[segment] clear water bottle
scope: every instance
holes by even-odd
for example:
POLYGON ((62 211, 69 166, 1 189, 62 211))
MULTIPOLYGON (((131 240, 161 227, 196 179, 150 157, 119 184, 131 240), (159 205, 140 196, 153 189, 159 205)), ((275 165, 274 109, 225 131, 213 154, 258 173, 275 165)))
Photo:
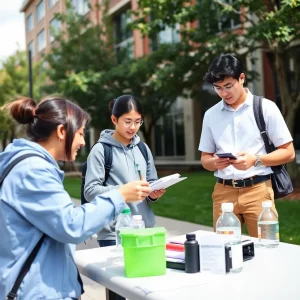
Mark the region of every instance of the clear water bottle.
POLYGON ((122 248, 121 240, 120 231, 125 228, 132 228, 131 215, 131 213, 130 208, 124 208, 121 213, 118 217, 115 228, 116 232, 116 246, 117 250, 121 250, 122 248))
POLYGON ((218 219, 216 225, 216 233, 223 235, 226 245, 230 245, 231 249, 232 267, 230 272, 237 273, 242 271, 243 265, 243 256, 241 238, 241 225, 239 220, 233 212, 233 203, 222 203, 222 214, 218 219))
POLYGON ((133 215, 132 218, 132 228, 137 229, 143 229, 145 228, 145 224, 143 220, 141 215, 133 215))
POLYGON ((267 201, 262 202, 262 205, 263 209, 258 219, 258 234, 259 242, 260 246, 265 247, 271 248, 278 247, 279 243, 279 224, 277 215, 274 212, 271 207, 272 207, 272 201, 269 200, 267 201))

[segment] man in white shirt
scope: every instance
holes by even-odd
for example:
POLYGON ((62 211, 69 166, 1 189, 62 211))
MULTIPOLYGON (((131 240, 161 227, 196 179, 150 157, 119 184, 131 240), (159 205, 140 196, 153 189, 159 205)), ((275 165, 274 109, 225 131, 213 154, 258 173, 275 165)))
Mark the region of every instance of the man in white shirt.
POLYGON ((203 167, 208 170, 213 171, 217 179, 212 196, 213 202, 214 229, 217 220, 221 213, 221 203, 226 202, 234 202, 234 212, 239 219, 242 226, 245 222, 250 236, 257 237, 257 220, 262 208, 262 202, 266 200, 273 200, 273 211, 277 214, 274 203, 274 195, 270 178, 272 171, 271 166, 281 165, 293 160, 295 156, 292 137, 278 108, 274 102, 266 99, 262 101, 263 113, 269 137, 277 149, 267 155, 264 143, 256 123, 253 110, 253 96, 249 90, 243 87, 245 76, 242 63, 234 54, 222 54, 212 62, 203 80, 213 85, 213 89, 223 99, 205 113, 199 147, 199 151, 202 151, 201 160, 203 167), (228 158, 219 158, 216 154, 221 153, 231 153, 237 156, 236 160, 228 158))

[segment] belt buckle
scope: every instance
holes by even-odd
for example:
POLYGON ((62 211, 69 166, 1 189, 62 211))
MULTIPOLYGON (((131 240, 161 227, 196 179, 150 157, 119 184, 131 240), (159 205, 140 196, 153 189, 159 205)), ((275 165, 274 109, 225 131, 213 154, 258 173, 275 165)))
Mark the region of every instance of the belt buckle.
POLYGON ((246 181, 242 180, 243 182, 243 186, 239 187, 235 186, 238 184, 237 180, 233 179, 232 180, 232 184, 233 188, 236 188, 237 189, 245 187, 245 182, 246 181))

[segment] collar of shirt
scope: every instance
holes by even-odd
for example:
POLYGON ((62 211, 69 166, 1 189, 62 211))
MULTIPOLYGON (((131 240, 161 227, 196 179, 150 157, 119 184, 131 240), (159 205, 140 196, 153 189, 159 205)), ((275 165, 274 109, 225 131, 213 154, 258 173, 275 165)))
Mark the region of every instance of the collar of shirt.
POLYGON ((221 103, 221 110, 225 110, 223 109, 230 111, 237 111, 243 107, 244 105, 248 105, 249 106, 253 105, 253 95, 249 90, 248 88, 244 88, 244 89, 247 93, 247 96, 245 102, 243 103, 235 110, 224 101, 224 99, 222 99, 223 101, 221 103))

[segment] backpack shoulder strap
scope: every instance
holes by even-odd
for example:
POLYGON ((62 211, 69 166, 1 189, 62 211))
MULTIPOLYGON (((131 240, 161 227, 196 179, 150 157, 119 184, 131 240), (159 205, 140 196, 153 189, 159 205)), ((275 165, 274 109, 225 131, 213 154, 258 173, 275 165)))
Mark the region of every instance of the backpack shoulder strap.
POLYGON ((105 142, 99 142, 103 145, 104 151, 104 156, 105 164, 104 162, 105 172, 105 181, 104 179, 103 185, 105 185, 107 180, 108 179, 112 164, 112 158, 113 160, 112 151, 112 146, 109 144, 103 143, 105 142))
POLYGON ((149 156, 148 158, 148 153, 145 143, 140 141, 137 145, 144 158, 146 162, 146 164, 148 164, 149 156))
POLYGON ((264 142, 267 153, 273 152, 275 149, 274 145, 273 145, 268 136, 268 134, 266 128, 266 124, 264 119, 262 105, 263 97, 254 95, 253 98, 253 109, 256 122, 261 134, 262 138, 264 142))
POLYGON ((262 105, 262 103, 263 97, 258 96, 254 95, 253 98, 253 107, 255 119, 258 127, 261 133, 266 132, 266 126, 263 114, 262 105))
POLYGON ((22 155, 11 162, 5 170, 0 179, 0 186, 1 186, 3 182, 6 177, 14 167, 16 165, 21 161, 27 158, 35 156, 40 157, 44 159, 46 159, 40 155, 33 153, 29 153, 27 154, 22 155))
POLYGON ((7 296, 7 299, 10 300, 15 300, 17 295, 17 292, 25 276, 29 270, 31 266, 32 263, 37 255, 40 248, 42 244, 45 237, 45 233, 44 235, 43 233, 40 239, 32 251, 29 256, 26 260, 14 284, 12 289, 7 296))

